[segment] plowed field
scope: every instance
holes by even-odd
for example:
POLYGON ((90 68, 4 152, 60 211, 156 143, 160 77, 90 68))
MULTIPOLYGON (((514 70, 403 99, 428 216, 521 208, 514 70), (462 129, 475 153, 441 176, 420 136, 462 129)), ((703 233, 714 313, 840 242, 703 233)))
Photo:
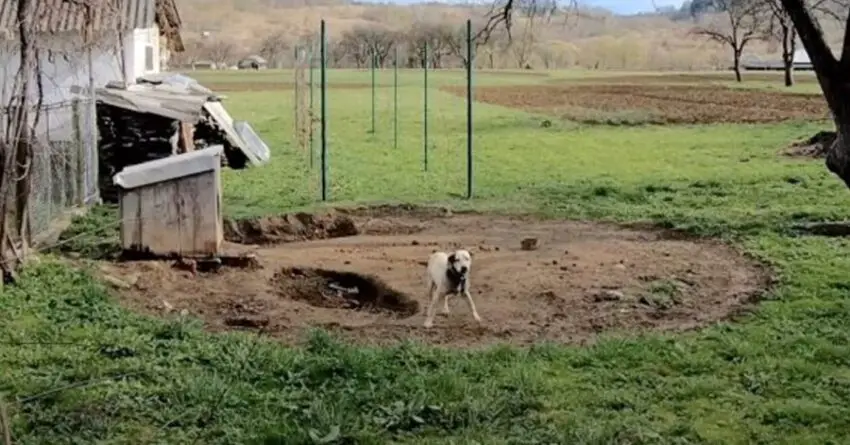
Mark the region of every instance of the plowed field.
MULTIPOLYGON (((567 119, 586 123, 679 124, 724 123, 765 123, 795 120, 823 120, 829 117, 826 103, 820 95, 776 93, 751 89, 736 89, 719 86, 657 85, 650 84, 638 85, 597 84, 593 85, 536 85, 501 87, 480 87, 475 90, 474 97, 476 101, 555 115, 567 119)), ((465 94, 462 88, 446 89, 455 94, 465 94)))

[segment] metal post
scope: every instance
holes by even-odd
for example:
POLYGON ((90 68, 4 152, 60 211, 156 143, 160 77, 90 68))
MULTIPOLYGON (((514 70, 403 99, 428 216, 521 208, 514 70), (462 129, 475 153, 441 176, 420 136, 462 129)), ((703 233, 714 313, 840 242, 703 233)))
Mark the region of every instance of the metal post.
POLYGON ((295 133, 294 133, 296 145, 298 144, 298 139, 300 119, 299 94, 299 75, 298 62, 299 48, 296 44, 294 48, 293 59, 294 81, 294 123, 295 133))
POLYGON ((326 25, 325 20, 321 20, 320 37, 320 43, 321 47, 320 54, 320 63, 321 89, 320 93, 321 109, 321 191, 322 201, 327 201, 327 176, 328 172, 327 145, 327 108, 326 95, 327 83, 326 62, 327 58, 326 37, 326 25))
POLYGON ((394 148, 398 149, 398 47, 397 44, 394 48, 394 148))
POLYGON ((471 20, 467 20, 467 24, 466 28, 467 34, 467 198, 471 200, 473 193, 473 141, 472 139, 473 132, 472 91, 472 65, 473 59, 472 36, 472 31, 471 20))
POLYGON ((423 155, 424 171, 428 171, 428 63, 429 59, 428 54, 428 45, 427 41, 424 43, 423 54, 424 65, 423 63, 424 103, 423 130, 423 155))
POLYGON ((376 67, 377 59, 373 50, 371 53, 371 133, 375 134, 376 128, 376 121, 375 117, 376 107, 376 67))
POLYGON ((314 127, 313 123, 314 105, 314 71, 313 66, 315 45, 313 45, 308 53, 309 85, 310 94, 309 101, 309 111, 308 115, 309 123, 309 165, 312 170, 314 163, 314 127))

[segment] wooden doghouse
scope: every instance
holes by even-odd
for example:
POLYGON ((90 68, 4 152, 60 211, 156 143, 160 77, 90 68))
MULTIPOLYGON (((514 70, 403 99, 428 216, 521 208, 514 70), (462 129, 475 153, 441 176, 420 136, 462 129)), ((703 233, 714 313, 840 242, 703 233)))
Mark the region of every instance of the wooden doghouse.
POLYGON ((223 239, 221 201, 220 159, 223 149, 220 144, 200 150, 134 165, 125 168, 113 177, 114 183, 121 187, 120 205, 122 246, 125 250, 165 256, 171 255, 203 257, 218 256, 223 239))

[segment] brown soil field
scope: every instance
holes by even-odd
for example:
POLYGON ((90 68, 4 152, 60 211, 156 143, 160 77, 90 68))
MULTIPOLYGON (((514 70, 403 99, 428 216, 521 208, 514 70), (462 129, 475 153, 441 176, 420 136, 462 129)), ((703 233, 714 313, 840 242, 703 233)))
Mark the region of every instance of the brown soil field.
MULTIPOLYGON (((474 99, 481 102, 556 115, 566 119, 589 123, 611 123, 626 116, 635 123, 673 124, 734 123, 766 123, 793 120, 828 120, 829 113, 824 99, 819 95, 790 94, 744 89, 736 89, 719 86, 655 85, 649 84, 637 85, 589 84, 585 85, 538 85, 499 87, 479 87, 474 90, 474 99)), ((454 94, 465 94, 464 88, 445 88, 454 94)))
MULTIPOLYGON (((690 74, 686 73, 662 74, 634 74, 580 77, 568 79, 552 79, 546 81, 552 84, 590 83, 599 84, 679 84, 683 83, 690 84, 727 83, 736 81, 733 73, 719 73, 715 74, 699 73, 690 74)), ((743 76, 744 82, 768 82, 775 83, 781 88, 784 84, 782 73, 744 72, 743 76)), ((817 78, 810 74, 796 74, 795 81, 802 84, 817 83, 817 78)))
POLYGON ((119 301, 136 310, 157 316, 180 311, 202 319, 211 331, 259 329, 288 343, 299 343, 309 327, 322 327, 357 343, 386 344, 410 339, 451 347, 470 347, 497 343, 526 344, 543 340, 565 343, 591 343, 600 333, 629 334, 653 330, 676 331, 696 328, 734 315, 751 306, 770 281, 765 269, 731 248, 715 241, 694 240, 675 233, 599 224, 477 214, 453 214, 447 210, 385 207, 334 211, 321 215, 298 214, 228 223, 229 239, 266 244, 239 247, 255 252, 260 268, 223 268, 215 272, 192 272, 165 261, 135 261, 102 263, 100 269, 115 284, 119 301), (483 321, 475 323, 462 297, 451 298, 452 313, 438 317, 432 329, 422 327, 427 300, 425 263, 432 251, 462 248, 472 251, 471 291, 483 321), (536 250, 522 250, 522 238, 538 238, 536 250))

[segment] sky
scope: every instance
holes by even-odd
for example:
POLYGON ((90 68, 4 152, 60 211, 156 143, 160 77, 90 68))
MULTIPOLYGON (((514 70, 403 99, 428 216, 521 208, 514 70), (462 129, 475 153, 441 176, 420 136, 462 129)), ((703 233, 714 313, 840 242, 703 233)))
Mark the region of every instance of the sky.
POLYGON ((653 3, 657 7, 674 6, 678 7, 682 4, 682 0, 653 0, 584 0, 580 3, 605 8, 619 14, 633 14, 641 12, 650 12, 654 10, 653 3))

